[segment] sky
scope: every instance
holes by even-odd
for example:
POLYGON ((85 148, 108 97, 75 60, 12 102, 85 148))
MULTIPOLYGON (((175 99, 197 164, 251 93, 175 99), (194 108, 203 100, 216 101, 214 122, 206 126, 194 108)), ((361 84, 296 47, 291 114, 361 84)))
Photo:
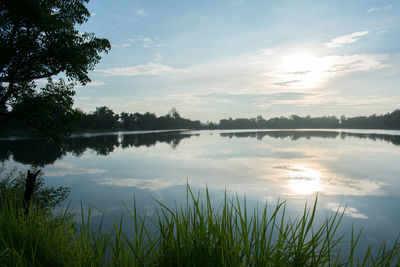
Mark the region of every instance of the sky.
POLYGON ((90 74, 92 82, 85 86, 76 86, 75 107, 92 112, 97 106, 108 106, 116 112, 153 112, 158 116, 167 114, 172 107, 176 108, 183 117, 205 121, 218 121, 224 118, 249 118, 261 115, 265 118, 295 114, 302 116, 344 115, 349 116, 379 114, 384 114, 400 108, 400 1, 338 0, 315 1, 307 0, 288 1, 230 0, 210 1, 146 0, 142 1, 122 0, 91 0, 88 5, 91 16, 88 22, 78 27, 81 32, 94 32, 96 36, 109 39, 112 45, 111 51, 103 56, 101 61, 90 74))

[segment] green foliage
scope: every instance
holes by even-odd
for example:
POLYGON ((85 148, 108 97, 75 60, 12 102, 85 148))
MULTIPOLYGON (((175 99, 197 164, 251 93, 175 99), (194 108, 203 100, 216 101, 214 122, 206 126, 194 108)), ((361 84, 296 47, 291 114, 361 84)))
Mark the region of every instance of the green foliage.
POLYGON ((12 115, 15 120, 24 122, 26 126, 38 134, 52 141, 61 141, 67 138, 72 130, 72 127, 79 121, 80 115, 77 111, 73 109, 73 96, 76 94, 71 85, 67 85, 63 80, 55 83, 49 78, 46 87, 41 89, 39 92, 32 88, 28 89, 16 99, 12 102, 12 115))
POLYGON ((75 227, 71 217, 66 213, 55 215, 36 209, 31 211, 29 215, 25 215, 22 205, 12 199, 6 199, 11 197, 10 193, 6 198, 3 198, 8 205, 4 205, 4 201, 0 205, 0 251, 2 251, 0 258, 2 266, 73 266, 75 254, 77 252, 71 244, 75 232, 75 227))
MULTIPOLYGON (((46 186, 44 180, 42 171, 37 177, 36 180, 35 188, 32 200, 32 209, 39 210, 50 210, 50 209, 60 205, 68 196, 70 192, 70 188, 66 187, 61 187, 55 188, 46 186)), ((17 201, 12 205, 17 206, 21 204, 24 197, 24 193, 26 180, 26 174, 21 172, 17 172, 16 169, 11 169, 13 170, 7 172, 3 165, 0 168, 0 199, 2 203, 6 202, 5 198, 11 199, 17 201)), ((35 167, 32 171, 36 171, 35 167)))
POLYGON ((181 117, 176 109, 172 108, 167 115, 158 117, 153 113, 147 112, 142 114, 140 113, 129 113, 123 112, 119 115, 114 113, 111 109, 105 106, 95 108, 97 110, 88 114, 81 111, 80 112, 82 119, 80 123, 76 125, 76 129, 82 131, 90 131, 121 130, 151 130, 174 129, 201 129, 202 127, 200 121, 194 121, 187 119, 181 117))
POLYGON ((11 103, 16 112, 14 117, 28 124, 27 126, 43 136, 56 140, 64 138, 75 121, 75 114, 71 111, 73 90, 62 81, 58 84, 49 83, 39 94, 34 92, 34 80, 64 73, 70 81, 79 82, 83 85, 91 81, 87 73, 101 60, 100 53, 109 51, 111 46, 108 40, 98 38, 92 33, 81 33, 74 27, 87 21, 90 15, 85 5, 89 0, 1 0, 0 5, 0 49, 1 53, 0 62, 0 119, 5 122, 8 118, 8 108, 11 103))
POLYGON ((292 115, 288 117, 277 117, 266 120, 261 116, 257 116, 256 118, 242 118, 232 119, 232 118, 220 120, 220 125, 215 128, 224 129, 338 129, 342 128, 347 129, 400 129, 400 110, 398 109, 392 112, 382 115, 360 116, 352 118, 346 118, 343 114, 340 119, 333 116, 314 117, 308 116, 303 117, 296 115, 292 115))
POLYGON ((151 222, 138 215, 135 201, 133 210, 126 209, 134 224, 125 227, 132 227, 134 231, 132 236, 125 234, 122 216, 109 231, 102 230, 102 220, 97 227, 91 222, 91 209, 86 218, 81 207, 82 224, 77 228, 66 211, 55 216, 51 213, 45 213, 36 210, 27 216, 23 214, 21 206, 4 205, 13 202, 8 199, 0 203, 0 261, 7 266, 195 266, 397 266, 400 262, 400 245, 396 242, 392 248, 383 243, 374 254, 371 245, 364 254, 356 250, 360 235, 351 231, 346 252, 344 245, 346 241, 344 236, 336 236, 343 214, 338 211, 320 225, 316 225, 315 220, 317 199, 312 207, 305 206, 303 214, 298 219, 287 218, 285 214, 285 203, 279 202, 274 206, 265 205, 263 209, 257 209, 250 213, 246 205, 246 201, 238 198, 228 199, 226 195, 222 204, 216 207, 211 205, 210 197, 207 190, 204 202, 200 199, 200 195, 195 196, 188 186, 186 206, 171 209, 157 201, 157 218, 155 222, 151 222), (158 229, 154 232, 150 232, 147 227, 148 223, 154 223, 158 229))
POLYGON ((81 33, 74 27, 87 21, 90 15, 85 5, 89 0, 2 0, 0 6, 0 15, 1 39, 0 44, 2 55, 0 63, 1 73, 0 81, 12 83, 29 82, 38 78, 45 78, 63 72, 71 79, 76 80, 84 84, 90 81, 87 73, 101 60, 99 53, 108 51, 111 47, 108 40, 96 38, 93 33, 81 33))

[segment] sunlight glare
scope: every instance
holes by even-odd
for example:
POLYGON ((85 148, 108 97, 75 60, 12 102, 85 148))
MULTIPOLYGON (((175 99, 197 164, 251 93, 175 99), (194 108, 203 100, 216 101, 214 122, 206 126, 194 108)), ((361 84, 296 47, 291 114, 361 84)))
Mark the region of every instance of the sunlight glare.
POLYGON ((289 174, 289 187, 295 194, 299 194, 304 195, 311 194, 322 190, 322 184, 320 183, 320 179, 321 175, 317 171, 310 168, 300 167, 295 167, 289 174))
POLYGON ((303 53, 290 54, 282 57, 280 68, 280 77, 281 82, 275 83, 282 86, 301 87, 306 87, 310 88, 315 87, 319 85, 324 81, 328 74, 326 71, 330 63, 326 61, 327 58, 319 57, 315 56, 310 53, 302 52, 303 53))

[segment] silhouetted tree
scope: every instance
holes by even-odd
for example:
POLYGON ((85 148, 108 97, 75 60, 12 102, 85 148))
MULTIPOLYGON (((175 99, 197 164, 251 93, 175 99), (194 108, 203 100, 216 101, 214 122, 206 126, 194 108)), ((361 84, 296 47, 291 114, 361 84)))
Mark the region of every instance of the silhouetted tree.
MULTIPOLYGON (((12 117, 23 122, 38 133, 52 140, 58 141, 67 137, 78 115, 72 109, 74 91, 62 81, 56 85, 49 80, 49 84, 38 93, 35 89, 34 79, 47 78, 63 72, 69 80, 79 82, 83 85, 90 81, 88 71, 93 69, 100 59, 99 53, 108 52, 111 47, 108 39, 100 39, 89 33, 81 33, 74 27, 87 21, 90 15, 85 5, 89 0, 0 0, 0 7, 0 115, 0 122, 3 123, 12 117), (11 105, 11 114, 8 109, 11 105)), ((25 199, 31 199, 34 189, 35 179, 31 179, 32 176, 28 170, 26 192, 25 199), (28 185, 33 182, 32 191, 28 185)))
MULTIPOLYGON (((72 105, 68 105, 72 89, 62 83, 58 85, 51 83, 40 93, 32 93, 35 87, 34 80, 53 76, 63 72, 69 80, 85 84, 90 81, 88 73, 99 61, 101 52, 108 52, 111 47, 108 40, 97 38, 91 33, 81 33, 74 27, 87 21, 90 15, 85 5, 89 0, 1 0, 0 5, 0 49, 1 53, 0 62, 0 114, 2 118, 9 117, 8 107, 15 101, 20 114, 15 118, 20 119, 24 115, 23 121, 33 128, 40 127, 36 130, 41 134, 56 139, 62 134, 66 135, 68 128, 64 127, 69 121, 63 119, 63 125, 57 123, 64 107, 64 119, 69 116, 72 105), (42 109, 43 98, 65 104, 57 107, 55 112, 53 106, 42 109), (35 116, 43 112, 45 123, 38 123, 37 118, 32 119, 28 118, 32 115, 33 108, 36 108, 35 116), (50 125, 50 120, 56 124, 50 129, 43 131, 45 124, 50 125), (24 111, 22 110, 30 97, 33 103, 24 111), (56 116, 49 116, 54 112, 56 116), (52 91, 50 95, 48 91, 52 91)), ((69 120, 73 122, 74 115, 69 120)))
POLYGON ((175 119, 180 119, 181 117, 179 113, 175 107, 173 107, 173 109, 172 107, 170 111, 169 111, 167 116, 169 116, 175 119))
POLYGON ((103 107, 97 107, 95 112, 93 114, 93 118, 94 118, 96 122, 96 126, 94 126, 98 129, 107 130, 116 130, 118 127, 118 123, 119 115, 114 113, 111 109, 105 106, 101 106, 103 107))

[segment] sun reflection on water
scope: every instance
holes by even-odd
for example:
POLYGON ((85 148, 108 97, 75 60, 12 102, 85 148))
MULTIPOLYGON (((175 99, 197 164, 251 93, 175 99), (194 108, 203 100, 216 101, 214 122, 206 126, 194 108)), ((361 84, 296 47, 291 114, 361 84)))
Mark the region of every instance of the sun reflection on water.
POLYGON ((290 170, 288 184, 289 182, 289 187, 294 194, 298 194, 305 195, 314 193, 322 190, 323 188, 320 180, 321 174, 317 171, 311 168, 305 167, 298 167, 296 166, 290 170))

